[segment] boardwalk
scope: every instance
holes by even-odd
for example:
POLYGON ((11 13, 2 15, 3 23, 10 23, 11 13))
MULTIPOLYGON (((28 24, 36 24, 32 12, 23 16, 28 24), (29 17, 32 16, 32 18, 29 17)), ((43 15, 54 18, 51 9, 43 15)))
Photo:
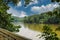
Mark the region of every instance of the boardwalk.
POLYGON ((6 31, 8 30, 2 29, 0 27, 0 40, 30 40, 30 39, 23 37, 20 36, 12 33, 13 32, 6 31))

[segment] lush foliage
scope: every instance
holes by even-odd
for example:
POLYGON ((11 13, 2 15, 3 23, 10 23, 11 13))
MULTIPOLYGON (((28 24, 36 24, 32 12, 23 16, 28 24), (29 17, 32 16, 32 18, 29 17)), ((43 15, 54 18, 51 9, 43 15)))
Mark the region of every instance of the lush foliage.
POLYGON ((8 2, 7 0, 0 0, 0 28, 3 28, 13 32, 14 31, 19 31, 18 28, 19 30, 20 26, 14 26, 11 22, 11 14, 8 14, 7 11, 9 9, 8 2))
POLYGON ((58 35, 54 32, 52 30, 49 26, 43 26, 43 33, 41 37, 44 37, 45 39, 46 40, 60 40, 57 36, 58 35))
MULTIPOLYGON (((6 29, 10 31, 19 31, 18 28, 19 30, 19 26, 14 26, 11 22, 11 20, 14 20, 11 18, 11 14, 7 13, 7 11, 9 8, 8 4, 11 3, 15 5, 17 5, 17 3, 21 0, 0 0, 0 28, 2 28, 6 29)), ((29 4, 30 0, 25 0, 25 6, 29 4)))
POLYGON ((50 0, 53 2, 60 2, 60 0, 50 0))
POLYGON ((27 23, 39 23, 52 24, 59 24, 60 22, 60 8, 59 7, 57 8, 52 11, 47 12, 43 13, 30 16, 26 17, 25 16, 24 22, 27 23))

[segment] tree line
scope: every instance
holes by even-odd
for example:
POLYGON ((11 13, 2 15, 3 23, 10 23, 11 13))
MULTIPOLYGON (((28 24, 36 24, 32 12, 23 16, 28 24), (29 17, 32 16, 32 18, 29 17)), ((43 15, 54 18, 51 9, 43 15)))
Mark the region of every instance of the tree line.
POLYGON ((60 22, 60 7, 55 8, 53 11, 51 11, 43 13, 30 16, 26 17, 24 17, 24 23, 37 23, 50 24, 59 24, 60 22))

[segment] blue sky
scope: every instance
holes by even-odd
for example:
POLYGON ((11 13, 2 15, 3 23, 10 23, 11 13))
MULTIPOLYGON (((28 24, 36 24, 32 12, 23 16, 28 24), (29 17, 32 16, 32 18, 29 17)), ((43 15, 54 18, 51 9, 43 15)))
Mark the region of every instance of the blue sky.
POLYGON ((31 0, 34 2, 30 2, 29 5, 28 4, 25 8, 24 5, 24 0, 21 0, 17 5, 17 6, 12 5, 14 4, 9 4, 10 8, 7 12, 13 14, 11 15, 21 17, 28 16, 36 14, 39 14, 43 12, 51 11, 55 8, 59 6, 58 5, 57 3, 52 3, 51 0, 31 0))

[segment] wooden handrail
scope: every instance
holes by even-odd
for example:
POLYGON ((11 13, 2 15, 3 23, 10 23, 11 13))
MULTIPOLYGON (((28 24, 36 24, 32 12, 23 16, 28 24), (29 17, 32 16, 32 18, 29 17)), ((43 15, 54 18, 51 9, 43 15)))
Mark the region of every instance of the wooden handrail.
POLYGON ((7 30, 0 28, 0 40, 6 40, 4 39, 11 40, 32 40, 27 38, 26 38, 13 33, 7 30), (3 38, 2 39, 2 37, 3 37, 3 38))

